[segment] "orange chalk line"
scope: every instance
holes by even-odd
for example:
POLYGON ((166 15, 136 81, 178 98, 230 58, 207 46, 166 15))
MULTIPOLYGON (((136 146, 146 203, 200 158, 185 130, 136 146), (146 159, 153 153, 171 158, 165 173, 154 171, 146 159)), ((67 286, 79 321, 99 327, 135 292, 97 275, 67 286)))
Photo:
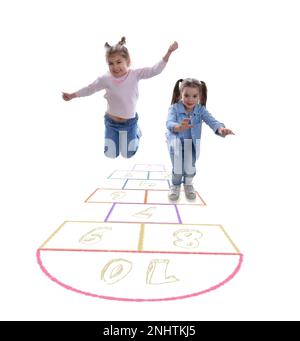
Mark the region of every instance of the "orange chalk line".
POLYGON ((148 191, 149 190, 145 190, 144 203, 146 204, 147 203, 148 191))
POLYGON ((96 188, 95 191, 83 202, 87 203, 88 201, 100 188, 96 188))
MULTIPOLYGON (((108 188, 98 188, 83 202, 88 203, 111 203, 114 201, 94 201, 90 200, 95 194, 97 191, 102 190, 112 190, 116 191, 116 189, 108 188)), ((168 190, 162 189, 154 189, 156 190, 150 189, 125 189, 121 191, 145 191, 144 203, 147 204, 148 196, 148 191, 155 191, 168 192, 168 190)), ((183 205, 202 206, 207 206, 205 202, 199 194, 197 191, 196 193, 199 198, 201 202, 202 203, 197 203, 193 204, 185 203, 186 204, 177 203, 177 205, 183 205)), ((156 204, 160 205, 169 204, 167 203, 148 203, 151 204, 156 204)), ((118 203, 125 203, 123 202, 115 202, 118 203)), ((126 201, 125 205, 127 203, 126 201)))

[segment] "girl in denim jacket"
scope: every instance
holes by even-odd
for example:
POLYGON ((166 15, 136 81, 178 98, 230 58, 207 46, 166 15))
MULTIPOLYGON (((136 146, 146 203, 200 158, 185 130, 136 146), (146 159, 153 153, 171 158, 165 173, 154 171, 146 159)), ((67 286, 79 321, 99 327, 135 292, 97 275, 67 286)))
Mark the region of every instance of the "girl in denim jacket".
POLYGON ((195 163, 199 156, 202 122, 203 121, 219 136, 224 137, 230 134, 234 134, 231 130, 227 128, 213 117, 206 109, 207 93, 207 88, 205 82, 190 78, 177 80, 173 92, 172 102, 170 107, 166 124, 167 128, 167 139, 170 157, 172 164, 172 184, 168 196, 171 201, 179 200, 181 183, 183 183, 185 194, 187 199, 192 200, 196 199, 196 193, 192 183, 196 172, 195 163))

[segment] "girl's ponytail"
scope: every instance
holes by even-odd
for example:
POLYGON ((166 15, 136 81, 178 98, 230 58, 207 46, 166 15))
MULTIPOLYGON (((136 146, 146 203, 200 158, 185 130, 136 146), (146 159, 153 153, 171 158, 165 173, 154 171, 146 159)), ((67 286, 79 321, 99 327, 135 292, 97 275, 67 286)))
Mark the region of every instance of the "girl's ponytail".
POLYGON ((180 99, 181 93, 180 95, 180 90, 179 83, 183 81, 183 79, 179 79, 175 84, 173 91, 172 97, 171 104, 173 104, 177 103, 180 99))
POLYGON ((118 45, 121 45, 122 46, 126 44, 126 37, 125 39, 124 35, 118 43, 118 45))
POLYGON ((200 101, 201 105, 204 105, 202 106, 206 107, 207 97, 207 87, 205 82, 204 81, 200 81, 201 87, 201 97, 200 101))

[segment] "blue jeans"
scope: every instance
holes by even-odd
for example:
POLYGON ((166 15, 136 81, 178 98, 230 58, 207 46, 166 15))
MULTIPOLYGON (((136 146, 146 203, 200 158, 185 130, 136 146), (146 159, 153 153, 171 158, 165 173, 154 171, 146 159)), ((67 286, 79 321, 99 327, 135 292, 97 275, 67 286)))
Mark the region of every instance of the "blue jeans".
POLYGON ((106 157, 113 158, 119 157, 120 152, 123 157, 128 158, 132 157, 136 152, 138 148, 139 144, 140 133, 137 125, 138 119, 138 113, 135 117, 124 122, 119 122, 115 121, 106 113, 104 117, 105 129, 105 142, 104 153, 106 157))
POLYGON ((172 164, 172 185, 179 185, 182 183, 187 184, 191 184, 192 180, 196 173, 195 162, 196 164, 196 152, 195 148, 191 139, 176 139, 176 142, 172 145, 169 146, 169 151, 172 164))

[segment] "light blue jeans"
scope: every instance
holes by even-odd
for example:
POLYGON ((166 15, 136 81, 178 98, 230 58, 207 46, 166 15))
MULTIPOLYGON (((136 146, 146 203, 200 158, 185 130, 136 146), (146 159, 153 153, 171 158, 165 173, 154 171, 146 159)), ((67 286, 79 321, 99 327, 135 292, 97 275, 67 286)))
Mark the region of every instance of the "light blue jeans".
POLYGON ((138 115, 137 112, 135 117, 124 122, 119 122, 115 121, 106 113, 104 117, 105 129, 105 142, 104 153, 106 157, 112 158, 116 158, 120 154, 125 158, 131 158, 137 151, 139 145, 140 133, 137 123, 138 121, 138 115))
POLYGON ((195 162, 196 164, 196 153, 195 148, 193 144, 192 139, 176 139, 173 145, 169 145, 169 152, 172 164, 172 185, 181 185, 181 183, 187 184, 191 184, 194 177, 196 173, 195 162))

